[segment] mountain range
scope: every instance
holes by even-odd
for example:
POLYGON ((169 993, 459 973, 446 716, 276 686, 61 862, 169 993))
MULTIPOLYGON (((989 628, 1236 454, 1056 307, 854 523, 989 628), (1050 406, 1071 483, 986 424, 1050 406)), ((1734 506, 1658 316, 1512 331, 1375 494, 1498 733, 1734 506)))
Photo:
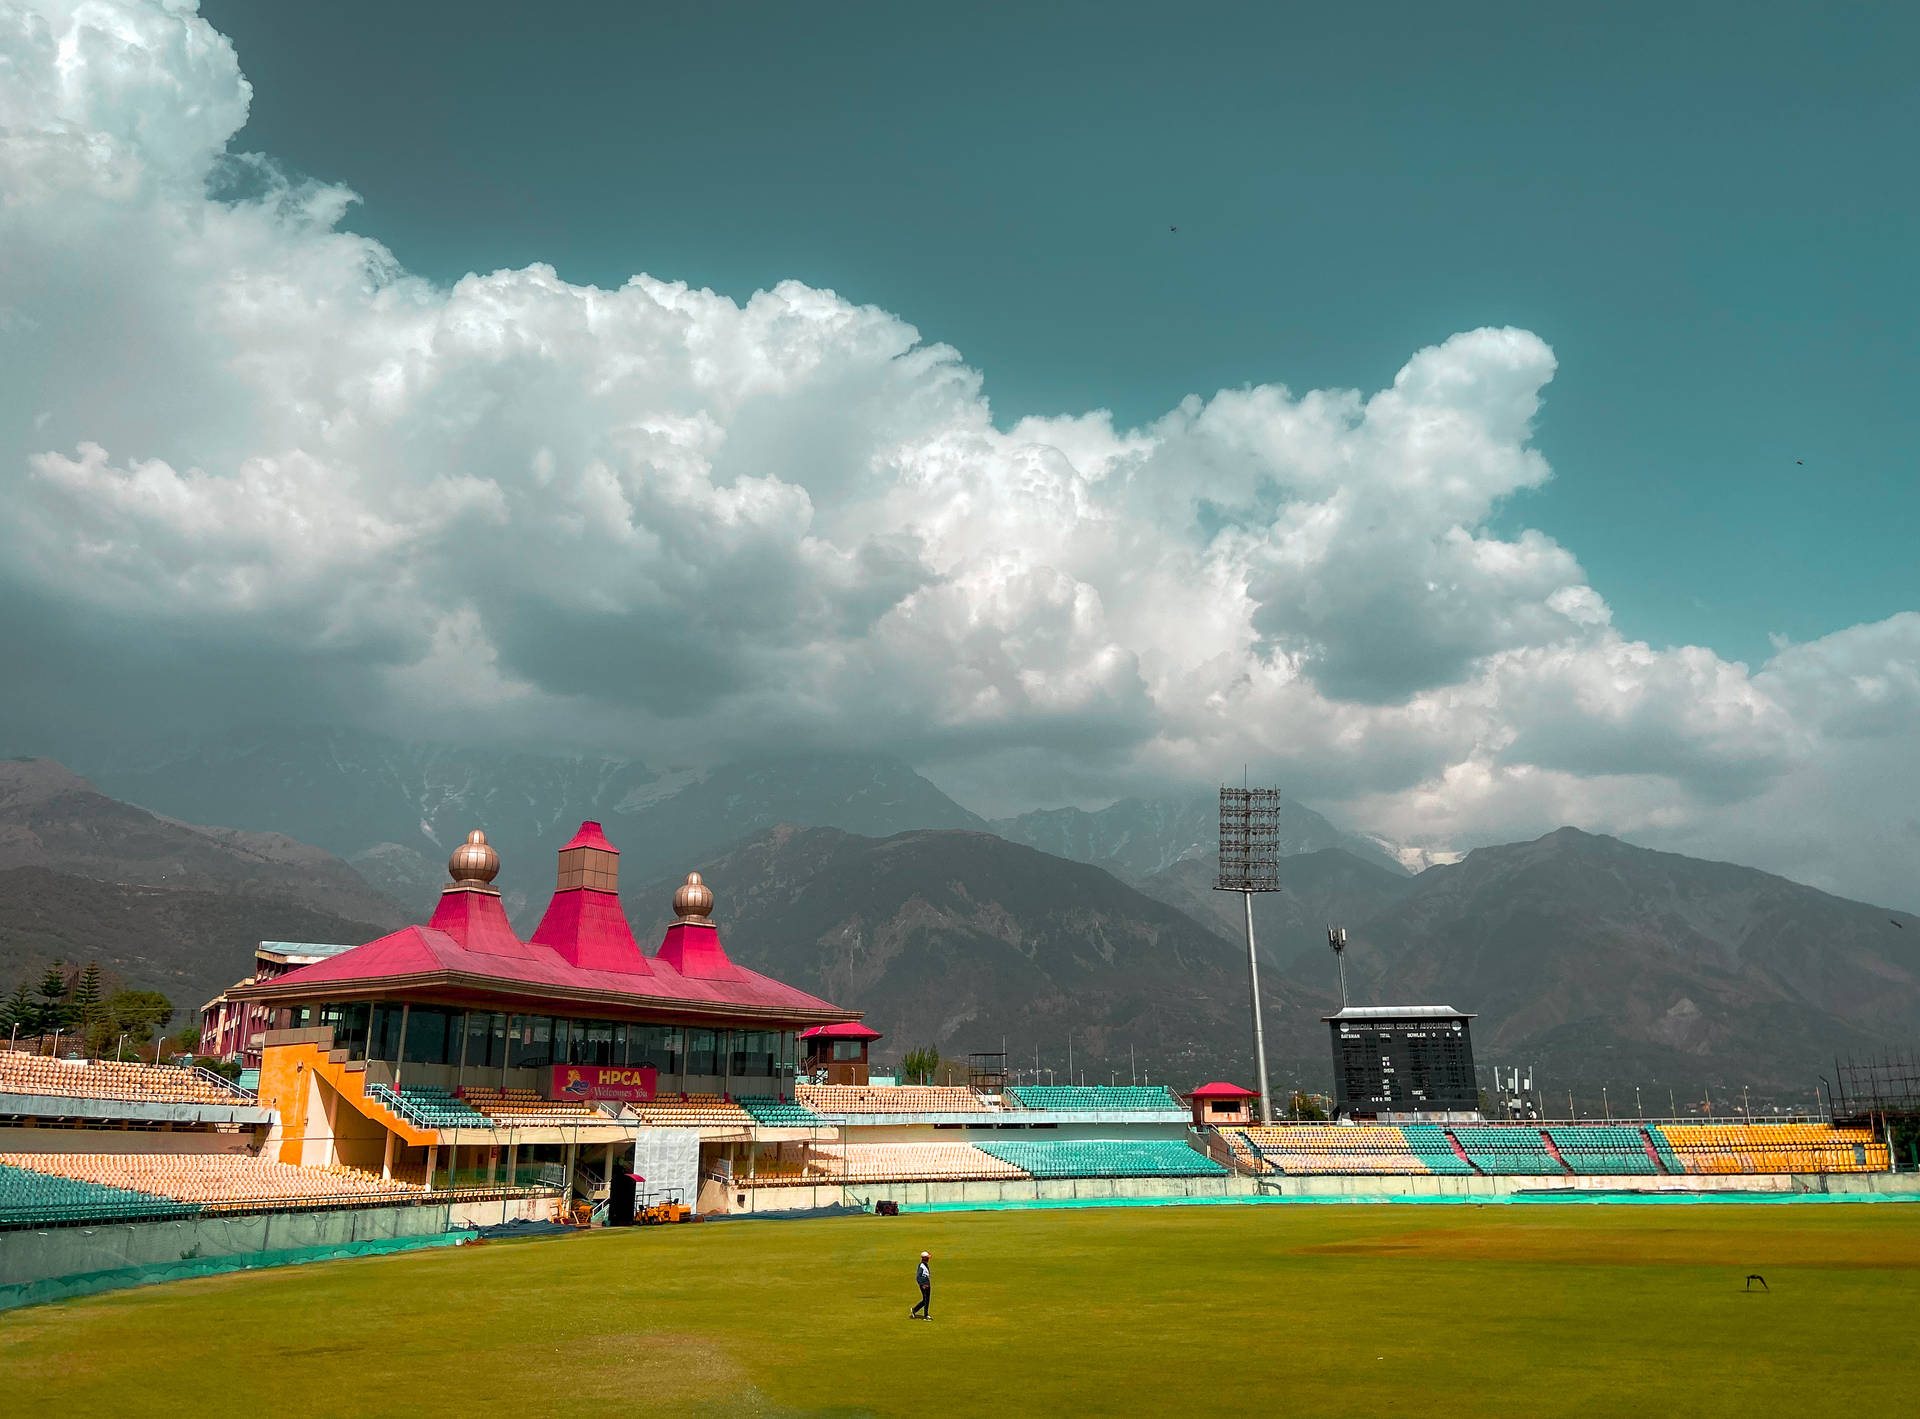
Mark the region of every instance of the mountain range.
POLYGON ((188 1011, 250 969, 252 943, 261 940, 363 941, 402 924, 408 914, 337 857, 279 834, 192 826, 116 801, 51 760, 0 761, 0 982, 7 987, 53 960, 94 961, 140 985, 159 989, 188 1011))
MULTIPOLYGON (((716 885, 729 946, 747 962, 868 1013, 896 1046, 930 1042, 948 1054, 1008 1047, 1062 1068, 1068 1030, 1091 1077, 1125 1064, 1125 1045, 1171 1071, 1245 1073, 1244 903, 1214 889, 1213 801, 1196 795, 982 821, 903 763, 865 756, 790 756, 662 775, 637 763, 419 751, 372 737, 301 735, 113 771, 147 808, 120 803, 47 761, 0 766, 0 970, 98 938, 144 983, 210 993, 243 971, 253 938, 363 939, 426 911, 443 878, 441 847, 481 823, 503 854, 502 890, 524 930, 547 899, 554 848, 582 817, 599 817, 621 849, 626 903, 642 940, 656 940, 673 886, 694 866, 716 885), (239 828, 192 828, 179 817, 224 815, 239 828)), ((1290 802, 1283 817, 1282 891, 1254 900, 1276 1078, 1326 1085, 1322 1012, 1339 997, 1324 927, 1348 927, 1347 979, 1354 1004, 1448 1003, 1474 1012, 1481 1062, 1529 1065, 1575 1086, 1620 1079, 1690 1096, 1752 1084, 1799 1103, 1835 1053, 1909 1043, 1920 1030, 1920 921, 1741 867, 1660 853, 1570 829, 1407 873, 1391 851, 1290 802)))

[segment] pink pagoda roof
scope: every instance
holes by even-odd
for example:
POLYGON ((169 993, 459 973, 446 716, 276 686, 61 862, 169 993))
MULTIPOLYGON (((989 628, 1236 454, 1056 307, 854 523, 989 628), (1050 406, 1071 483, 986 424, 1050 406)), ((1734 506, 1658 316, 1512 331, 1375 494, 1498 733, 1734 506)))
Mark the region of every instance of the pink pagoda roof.
POLYGON ((566 851, 581 848, 590 848, 616 854, 620 851, 607 840, 599 822, 589 820, 582 823, 573 838, 566 843, 559 851, 566 851))
MULTIPOLYGON (((407 989, 461 997, 483 995, 533 1001, 593 1003, 617 1010, 742 1017, 799 1023, 846 1020, 853 1012, 730 961, 712 923, 681 920, 669 927, 658 953, 649 960, 633 940, 616 892, 585 888, 557 890, 531 941, 521 941, 513 931, 496 892, 455 886, 444 892, 428 925, 408 927, 273 979, 229 990, 228 999, 317 1000, 407 989)), ((611 849, 596 824, 587 823, 568 845, 611 849)))

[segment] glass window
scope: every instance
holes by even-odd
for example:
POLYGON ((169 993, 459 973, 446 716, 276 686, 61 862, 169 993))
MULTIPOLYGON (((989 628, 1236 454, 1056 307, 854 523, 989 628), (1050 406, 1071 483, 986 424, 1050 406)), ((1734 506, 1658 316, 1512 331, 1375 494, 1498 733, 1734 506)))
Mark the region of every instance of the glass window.
POLYGON ((730 1074, 743 1077, 768 1077, 774 1074, 775 1035, 771 1032, 753 1031, 736 1031, 731 1033, 731 1046, 730 1074))
POLYGON ((711 1076, 720 1074, 719 1042, 716 1038, 716 1032, 710 1029, 693 1028, 687 1031, 687 1074, 697 1076, 711 1076))
POLYGON ((578 1062, 572 1059, 569 1050, 570 1027, 574 1023, 564 1018, 555 1018, 552 1022, 552 1046, 551 1058, 554 1063, 578 1062))
POLYGON ((575 1062, 599 1065, 613 1064, 612 1044, 614 1026, 609 1021, 589 1021, 575 1028, 584 1038, 577 1039, 574 1051, 575 1062))
POLYGON ((863 1056, 863 1043, 859 1041, 838 1040, 833 1042, 832 1058, 837 1061, 857 1061, 863 1056))
POLYGON ((457 1036, 454 1031, 459 1013, 443 1007, 414 1005, 408 1014, 405 1030, 404 1051, 406 1063, 441 1065, 457 1059, 457 1036), (454 1043, 455 1055, 449 1056, 449 1041, 454 1043))
POLYGON ((684 1052, 683 1031, 677 1026, 632 1026, 629 1030, 629 1064, 637 1066, 652 1066, 661 1075, 681 1075, 684 1052))
POLYGON ((504 1043, 504 1017, 487 1012, 476 1011, 468 1014, 466 1021, 466 1041, 464 1063, 466 1069, 498 1068, 504 1061, 504 1056, 496 1044, 496 1039, 504 1043))
POLYGON ((322 1023, 331 1024, 335 1031, 334 1048, 347 1050, 349 1059, 359 1060, 366 1057, 370 1008, 368 1002, 350 1002, 345 1004, 324 1006, 322 1010, 322 1023))
POLYGON ((510 1068, 544 1068, 552 1063, 552 1021, 549 1017, 516 1015, 512 1017, 511 1033, 509 1041, 508 1064, 510 1068))
POLYGON ((624 1065, 628 1063, 627 1048, 627 1036, 628 1026, 623 1023, 615 1023, 612 1028, 611 1058, 610 1062, 617 1065, 624 1065))
POLYGON ((404 1006, 398 1003, 382 1002, 373 1005, 367 1047, 367 1059, 397 1061, 404 1006))

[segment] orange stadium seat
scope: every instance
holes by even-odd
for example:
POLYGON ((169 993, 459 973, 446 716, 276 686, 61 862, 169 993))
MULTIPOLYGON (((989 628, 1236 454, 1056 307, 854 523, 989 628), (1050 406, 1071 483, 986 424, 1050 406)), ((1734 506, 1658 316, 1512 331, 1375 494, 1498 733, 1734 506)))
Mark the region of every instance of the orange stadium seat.
POLYGON ((978 1113, 992 1111, 990 1104, 966 1087, 910 1085, 872 1086, 798 1084, 795 1089, 797 1101, 818 1114, 889 1114, 978 1113))
POLYGON ((250 1155, 0 1153, 0 1164, 84 1182, 127 1189, 200 1205, 207 1213, 266 1203, 295 1205, 363 1198, 413 1199, 421 1193, 420 1187, 347 1168, 302 1167, 250 1155))
POLYGON ((209 1073, 195 1068, 109 1061, 68 1061, 11 1050, 0 1050, 0 1093, 31 1094, 144 1102, 166 1102, 248 1106, 256 1102, 253 1096, 209 1073))

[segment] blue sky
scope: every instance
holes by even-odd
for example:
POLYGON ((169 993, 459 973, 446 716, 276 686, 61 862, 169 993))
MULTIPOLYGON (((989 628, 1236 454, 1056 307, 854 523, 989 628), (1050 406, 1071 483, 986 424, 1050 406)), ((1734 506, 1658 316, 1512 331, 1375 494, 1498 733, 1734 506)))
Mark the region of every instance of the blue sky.
POLYGON ((426 741, 627 756, 671 769, 802 747, 893 753, 985 814, 1188 789, 1247 769, 1351 827, 1433 854, 1576 826, 1910 905, 1920 831, 1920 640, 1914 251, 1915 11, 1608 6, 1566 19, 1518 8, 769 7, 15 0, 0 15, 0 366, 0 642, 0 752, 144 751, 260 725, 345 725, 426 741))
POLYGON ((1377 389, 1414 349, 1479 324, 1518 324, 1549 341, 1560 361, 1536 435, 1557 477, 1512 502, 1500 522, 1536 526, 1572 547, 1628 634, 1759 663, 1775 633, 1800 641, 1913 606, 1920 583, 1910 529, 1920 525, 1920 283, 1914 268, 1920 9, 1786 5, 1542 7, 1529 5, 1211 6, 867 6, 398 3, 271 6, 215 0, 204 11, 236 44, 256 97, 239 141, 363 196, 350 224, 435 278, 545 260, 570 281, 616 286, 639 270, 742 298, 789 276, 895 312, 981 369, 997 420, 1109 407, 1123 423, 1155 418, 1186 395, 1257 382, 1377 389))

